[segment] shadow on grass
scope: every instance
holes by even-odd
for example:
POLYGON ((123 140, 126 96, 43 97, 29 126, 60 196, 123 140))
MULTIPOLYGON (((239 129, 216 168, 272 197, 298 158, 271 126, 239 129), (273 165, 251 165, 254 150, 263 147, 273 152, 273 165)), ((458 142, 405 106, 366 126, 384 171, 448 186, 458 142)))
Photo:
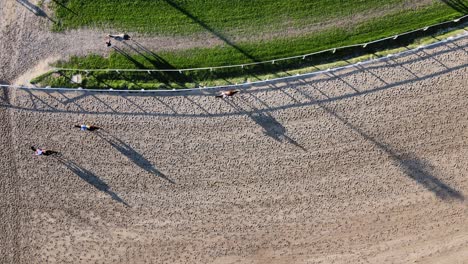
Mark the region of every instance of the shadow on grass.
POLYGON ((439 0, 449 6, 453 9, 463 14, 468 14, 468 8, 467 1, 465 0, 439 0))
POLYGON ((113 191, 111 191, 109 185, 93 173, 90 171, 78 165, 74 162, 60 156, 56 156, 56 160, 76 175, 94 187, 98 190, 107 194, 114 200, 125 205, 125 206, 129 207, 129 205, 113 191))
POLYGON ((10 106, 10 104, 8 96, 8 89, 11 89, 7 87, 0 87, 0 106, 10 106))
POLYGON ((148 49, 138 42, 133 39, 129 41, 121 41, 125 46, 137 54, 142 57, 147 61, 156 69, 171 70, 174 71, 154 72, 148 72, 148 79, 154 79, 167 85, 170 86, 170 83, 177 83, 178 86, 185 87, 185 83, 196 82, 188 75, 183 72, 179 72, 175 67, 166 60, 152 51, 148 49))
POLYGON ((135 59, 128 53, 124 50, 114 45, 112 45, 112 47, 116 52, 124 57, 128 60, 132 62, 138 69, 147 69, 147 67, 143 64, 135 59))
POLYGON ((179 11, 189 18, 220 39, 225 43, 233 48, 242 54, 252 62, 256 62, 260 60, 248 53, 226 37, 221 33, 213 28, 185 9, 173 1, 171 0, 163 0, 171 6, 179 11))
POLYGON ((136 165, 144 170, 169 182, 172 184, 175 184, 175 182, 167 176, 155 168, 154 165, 141 154, 129 145, 114 136, 110 135, 109 133, 102 129, 95 132, 99 137, 108 143, 118 151, 130 160, 136 165))
MULTIPOLYGON (((79 16, 79 14, 66 6, 63 2, 65 1, 63 0, 51 0, 55 3, 68 12, 76 16, 79 16)), ((66 1, 68 0, 64 0, 66 1)))
MULTIPOLYGON (((335 52, 327 52, 294 59, 254 65, 247 65, 240 67, 213 69, 179 72, 166 60, 134 40, 122 42, 129 48, 125 50, 115 47, 116 52, 128 59, 139 69, 158 69, 175 70, 166 72, 131 72, 121 73, 126 78, 122 78, 111 72, 97 72, 93 75, 85 76, 83 88, 100 88, 117 87, 114 89, 131 90, 143 85, 135 85, 136 83, 143 84, 145 89, 172 89, 195 88, 201 86, 206 86, 248 82, 254 80, 259 80, 290 76, 292 71, 308 68, 316 68, 313 70, 321 70, 315 66, 330 63, 338 63, 342 65, 351 63, 348 59, 366 55, 375 54, 379 51, 400 47, 404 47, 412 43, 418 38, 431 36, 449 28, 459 28, 467 22, 468 17, 455 22, 450 22, 446 24, 432 27, 385 40, 367 44, 365 48, 361 46, 340 49, 335 52), (132 55, 124 50, 132 51, 132 55)), ((34 81, 44 86, 50 85, 56 87, 75 87, 79 86, 49 77, 41 77, 34 81)), ((169 4, 209 30, 223 37, 223 36, 170 0, 165 0, 169 4)), ((231 45, 235 45, 224 38, 231 45)), ((75 74, 69 71, 69 75, 75 74)))

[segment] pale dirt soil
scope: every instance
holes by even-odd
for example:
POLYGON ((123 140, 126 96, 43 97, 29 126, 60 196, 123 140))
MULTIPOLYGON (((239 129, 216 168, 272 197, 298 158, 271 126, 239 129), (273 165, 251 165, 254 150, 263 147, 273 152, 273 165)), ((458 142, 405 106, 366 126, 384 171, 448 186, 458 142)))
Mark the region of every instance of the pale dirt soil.
POLYGON ((384 61, 289 82, 249 88, 226 100, 215 98, 208 91, 153 95, 20 90, 10 89, 8 96, 2 95, 0 139, 2 146, 0 188, 0 263, 468 263, 468 214, 466 197, 468 193, 468 115, 467 37, 459 40, 384 61), (62 152, 60 157, 37 157, 32 155, 31 144, 62 152), (71 127, 79 122, 89 122, 105 128, 99 132, 81 132, 71 127))
MULTIPOLYGON (((93 53, 106 56, 110 51, 104 44, 106 35, 110 33, 120 33, 110 30, 103 30, 81 29, 58 33, 49 32, 53 22, 46 17, 37 16, 15 0, 0 0, 0 31, 2 38, 0 38, 0 83, 10 83, 18 85, 27 85, 31 79, 47 71, 51 67, 43 67, 60 59, 65 60, 74 55, 83 56, 93 53)), ((223 37, 233 43, 256 40, 266 41, 275 38, 298 36, 332 27, 349 27, 366 20, 408 9, 421 7, 438 1, 435 0, 422 0, 418 1, 404 0, 399 6, 385 7, 365 13, 351 14, 345 19, 333 19, 329 21, 300 28, 287 23, 283 26, 260 32, 256 35, 235 30, 223 33, 223 37)), ((147 36, 140 34, 129 32, 139 44, 155 52, 170 50, 180 50, 197 47, 209 47, 221 45, 229 45, 213 33, 207 32, 188 37, 164 36, 147 36)), ((45 13, 50 17, 54 17, 50 10, 45 9, 45 13)), ((37 4, 39 0, 29 0, 33 4, 37 4)), ((125 49, 125 45, 119 45, 125 49)))

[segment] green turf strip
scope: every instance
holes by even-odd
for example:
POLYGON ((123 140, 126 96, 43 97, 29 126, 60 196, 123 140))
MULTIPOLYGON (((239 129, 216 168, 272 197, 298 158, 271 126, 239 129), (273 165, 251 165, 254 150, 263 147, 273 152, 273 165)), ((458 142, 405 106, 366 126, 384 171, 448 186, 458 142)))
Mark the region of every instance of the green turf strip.
POLYGON ((460 14, 445 6, 435 6, 427 8, 403 12, 372 20, 351 29, 337 28, 327 30, 294 39, 277 39, 272 41, 259 43, 241 43, 234 46, 227 45, 210 48, 199 48, 175 52, 164 52, 156 54, 167 62, 153 62, 150 56, 144 56, 136 54, 132 54, 133 61, 117 53, 112 53, 108 59, 95 55, 84 57, 73 57, 70 61, 58 64, 59 67, 90 69, 96 69, 117 68, 126 69, 149 68, 185 68, 228 65, 247 63, 255 60, 260 61, 309 53, 330 48, 365 42, 385 37, 458 17, 460 14))
POLYGON ((83 26, 102 27, 110 26, 117 29, 147 33, 155 33, 173 35, 183 35, 212 30, 222 33, 233 30, 244 34, 268 31, 280 31, 288 27, 302 27, 334 18, 344 17, 349 15, 371 10, 387 10, 391 8, 401 6, 405 0, 252 0, 120 0, 55 0, 56 17, 61 23, 56 29, 78 28, 83 26))
MULTIPOLYGON (((352 27, 344 26, 331 28, 294 38, 284 39, 276 39, 266 42, 247 42, 230 44, 209 48, 201 48, 172 52, 161 52, 157 54, 147 53, 143 55, 131 54, 131 59, 116 53, 111 53, 108 59, 97 55, 90 55, 86 57, 74 57, 69 61, 59 63, 55 66, 67 68, 96 69, 152 69, 185 68, 228 65, 260 61, 303 54, 335 47, 365 42, 393 35, 459 17, 464 14, 447 5, 439 3, 424 8, 407 10, 371 19, 352 27)), ((256 75, 274 74, 285 69, 291 69, 299 67, 309 67, 301 62, 280 62, 272 66, 250 67, 225 70, 189 72, 181 75, 169 73, 158 74, 134 73, 117 74, 113 73, 95 73, 84 77, 84 83, 80 85, 69 83, 72 72, 68 72, 63 76, 48 76, 35 80, 44 85, 50 85, 54 87, 61 87, 114 88, 146 89, 194 87, 201 84, 207 85, 234 82, 250 79, 254 80, 256 75)), ((313 59, 307 62, 311 64, 316 63, 313 59)), ((340 55, 353 55, 345 53, 340 55)))

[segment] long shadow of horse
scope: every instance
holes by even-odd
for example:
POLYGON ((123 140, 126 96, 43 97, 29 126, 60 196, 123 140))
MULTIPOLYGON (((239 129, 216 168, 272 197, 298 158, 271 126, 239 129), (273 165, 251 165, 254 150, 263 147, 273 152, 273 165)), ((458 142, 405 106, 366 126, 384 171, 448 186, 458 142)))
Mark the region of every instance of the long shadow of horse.
POLYGON ((173 184, 175 184, 175 182, 167 176, 160 171, 155 168, 153 164, 149 161, 141 154, 134 149, 132 147, 121 140, 113 136, 101 129, 101 130, 95 132, 98 136, 108 143, 118 151, 125 156, 135 164, 144 170, 163 179, 164 179, 173 184))
POLYGON ((430 164, 427 163, 416 157, 409 155, 398 157, 397 161, 398 160, 404 173, 427 189, 433 192, 438 198, 445 200, 451 199, 464 200, 464 196, 458 191, 449 186, 433 175, 432 170, 430 164))
POLYGON ((185 83, 190 83, 194 81, 193 79, 184 72, 179 72, 179 70, 161 56, 152 51, 133 39, 129 41, 122 41, 123 44, 129 49, 138 54, 153 65, 154 68, 165 70, 160 72, 156 71, 148 72, 151 79, 155 79, 168 85, 172 82, 176 83, 181 86, 185 86, 185 83))
MULTIPOLYGON (((358 134, 366 140, 372 143, 387 154, 401 169, 403 173, 426 189, 434 193, 439 198, 443 200, 455 200, 464 201, 464 195, 439 179, 435 176, 434 176, 426 162, 424 162, 420 159, 409 154, 402 155, 388 145, 378 140, 374 137, 368 134, 358 127, 349 122, 346 118, 337 113, 328 107, 321 103, 316 104, 327 113, 341 122, 350 129, 358 134)), ((304 97, 312 101, 316 100, 307 92, 298 90, 304 97)))
POLYGON ((287 131, 285 127, 269 113, 259 111, 255 111, 256 107, 250 106, 250 110, 254 110, 252 111, 248 111, 232 100, 227 99, 226 102, 232 107, 238 111, 245 114, 253 121, 263 129, 263 133, 267 136, 279 142, 286 142, 291 144, 303 150, 304 152, 308 150, 302 146, 296 141, 287 135, 287 131))
POLYGON ((124 50, 114 45, 112 47, 115 51, 117 53, 124 57, 131 62, 139 69, 147 69, 147 67, 142 63, 132 57, 131 54, 128 53, 124 50))
POLYGON ((57 156, 56 159, 59 162, 72 172, 88 183, 94 187, 98 190, 107 194, 114 200, 125 205, 125 206, 129 207, 129 205, 113 191, 111 191, 109 185, 107 184, 101 179, 90 171, 78 165, 74 162, 64 158, 60 156, 57 156))

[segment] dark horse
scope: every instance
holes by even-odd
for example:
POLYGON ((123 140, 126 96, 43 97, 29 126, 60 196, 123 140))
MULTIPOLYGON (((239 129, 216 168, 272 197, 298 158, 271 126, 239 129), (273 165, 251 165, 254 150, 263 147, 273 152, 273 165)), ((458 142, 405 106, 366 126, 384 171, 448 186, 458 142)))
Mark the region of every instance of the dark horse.
POLYGON ((74 125, 74 127, 79 128, 84 131, 86 130, 93 131, 97 130, 100 128, 96 126, 83 124, 84 125, 74 125))

